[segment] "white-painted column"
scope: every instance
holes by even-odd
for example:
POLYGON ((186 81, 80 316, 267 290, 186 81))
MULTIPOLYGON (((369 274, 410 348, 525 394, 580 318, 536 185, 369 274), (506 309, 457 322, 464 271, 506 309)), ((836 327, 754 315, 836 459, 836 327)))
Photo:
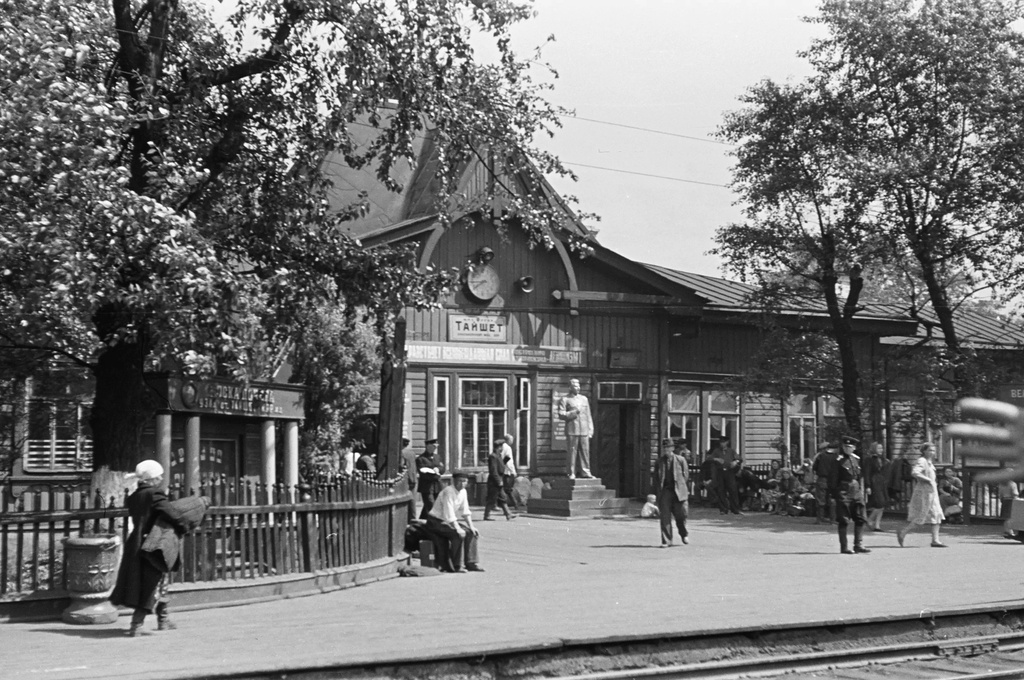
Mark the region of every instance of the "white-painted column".
POLYGON ((171 453, 172 439, 171 435, 172 421, 172 414, 169 412, 160 412, 156 414, 155 431, 155 453, 157 462, 164 468, 164 479, 162 487, 164 491, 167 491, 171 478, 171 453))
POLYGON ((274 420, 264 420, 261 425, 261 442, 262 446, 261 455, 261 482, 267 485, 268 496, 266 501, 270 502, 273 487, 276 483, 276 441, 275 424, 274 420))
POLYGON ((299 482, 299 430, 297 421, 285 421, 284 426, 284 476, 291 502, 295 502, 297 495, 296 488, 299 482))

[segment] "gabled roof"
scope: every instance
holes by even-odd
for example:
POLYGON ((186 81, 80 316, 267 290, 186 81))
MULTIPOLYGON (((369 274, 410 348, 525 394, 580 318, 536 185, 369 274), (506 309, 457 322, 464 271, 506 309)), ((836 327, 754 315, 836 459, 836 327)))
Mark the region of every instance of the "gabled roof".
MULTIPOLYGON (((380 236, 394 228, 412 221, 435 220, 438 216, 437 195, 439 190, 436 177, 438 158, 435 127, 427 125, 421 134, 413 139, 414 163, 398 162, 388 175, 401 187, 400 191, 391 191, 377 177, 378 164, 374 163, 358 169, 350 168, 341 152, 328 153, 322 161, 321 170, 333 184, 328 192, 329 212, 339 212, 364 199, 368 207, 365 214, 346 223, 349 235, 361 239, 371 234, 380 236)), ((567 218, 560 225, 566 234, 593 240, 593 235, 532 163, 527 162, 524 169, 513 169, 506 164, 498 169, 505 185, 524 193, 532 189, 539 192, 542 199, 567 218)), ((483 150, 463 168, 457 191, 466 205, 475 205, 474 198, 481 195, 491 182, 490 172, 482 160, 487 150, 483 150)), ((367 145, 380 131, 369 124, 355 124, 348 129, 358 148, 367 145)), ((455 219, 461 216, 456 209, 451 217, 455 219)))

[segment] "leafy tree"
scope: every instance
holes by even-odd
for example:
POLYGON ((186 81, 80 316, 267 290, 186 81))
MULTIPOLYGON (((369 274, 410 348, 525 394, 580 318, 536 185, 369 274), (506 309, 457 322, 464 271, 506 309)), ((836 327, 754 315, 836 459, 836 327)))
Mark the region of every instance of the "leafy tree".
POLYGON ((851 169, 864 188, 858 193, 873 199, 869 229, 883 241, 890 264, 913 263, 908 273, 919 282, 941 331, 951 363, 958 369, 957 388, 972 391, 976 386, 971 352, 963 347, 956 326, 956 308, 978 290, 993 287, 1015 289, 1020 280, 1024 186, 1021 151, 1024 146, 1024 36, 1012 25, 1024 16, 1024 5, 1015 0, 984 2, 971 0, 842 2, 831 0, 822 3, 819 21, 829 29, 829 36, 815 44, 807 55, 819 75, 818 82, 848 102, 849 121, 861 137, 851 169))
POLYGON ((742 280, 751 280, 759 286, 755 298, 768 312, 825 306, 839 359, 841 391, 846 422, 851 431, 859 433, 862 427, 861 401, 862 381, 854 346, 853 318, 860 310, 859 297, 863 287, 861 258, 873 248, 869 235, 862 226, 871 197, 864 197, 848 173, 848 158, 835 151, 857 145, 858 129, 845 124, 849 118, 844 102, 813 83, 783 86, 767 81, 755 86, 741 99, 748 107, 727 114, 718 135, 736 144, 733 186, 745 204, 746 222, 727 225, 717 230, 715 251, 742 280), (844 290, 842 283, 846 275, 850 285, 844 290))
POLYGON ((378 403, 380 385, 380 344, 373 324, 357 315, 345 314, 346 310, 308 309, 295 337, 294 378, 308 387, 306 414, 300 444, 302 454, 301 465, 307 469, 319 465, 332 466, 342 448, 350 446, 351 427, 356 418, 378 403))
MULTIPOLYGON (((398 308, 433 304, 453 281, 446 273, 419 275, 406 252, 365 248, 345 235, 343 222, 362 213, 360 203, 329 215, 320 163, 326 153, 340 150, 353 168, 372 168, 385 185, 397 189, 394 166, 413 161, 413 141, 429 120, 437 138, 435 188, 439 213, 460 202, 453 197, 461 168, 484 152, 523 165, 531 158, 543 171, 562 170, 556 158, 532 149, 533 134, 557 126, 556 112, 541 99, 544 87, 530 80, 530 62, 518 58, 509 46, 509 28, 529 15, 529 7, 508 1, 430 0, 412 3, 377 0, 239 0, 225 32, 212 22, 202 7, 183 0, 80 0, 0 0, 0 337, 6 348, 35 348, 67 357, 93 370, 97 381, 92 423, 96 464, 122 470, 134 466, 141 428, 157 405, 143 378, 146 370, 167 369, 248 379, 262 377, 313 308, 365 310, 383 332, 398 308), (494 64, 479 64, 471 47, 474 31, 491 39, 499 56, 494 64), (360 146, 350 130, 368 124, 377 134, 360 146)), ((507 192, 503 203, 537 242, 549 241, 555 211, 522 193, 507 192)))
MULTIPOLYGON (((921 295, 899 302, 924 324, 939 328, 957 389, 969 392, 977 388, 980 368, 974 352, 963 346, 957 333, 955 310, 985 287, 1013 290, 1021 275, 1022 205, 1024 182, 1020 167, 1024 133, 1019 112, 1024 109, 1024 39, 1010 24, 1023 16, 1020 2, 976 2, 972 0, 823 0, 816 21, 829 32, 804 53, 815 73, 798 83, 761 82, 741 99, 747 107, 727 115, 720 136, 737 144, 734 185, 746 206, 746 222, 719 229, 716 251, 739 276, 755 280, 778 301, 813 300, 827 308, 842 361, 845 416, 851 429, 860 421, 857 402, 863 379, 850 345, 850 322, 862 308, 866 274, 894 273, 921 295)), ((886 280, 870 280, 867 287, 886 285, 886 280)))

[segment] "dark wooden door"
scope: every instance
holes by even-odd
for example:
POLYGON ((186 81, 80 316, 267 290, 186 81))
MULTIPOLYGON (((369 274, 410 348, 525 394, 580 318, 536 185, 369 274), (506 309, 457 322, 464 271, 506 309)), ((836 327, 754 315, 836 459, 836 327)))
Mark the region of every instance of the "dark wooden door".
POLYGON ((639 407, 635 404, 601 403, 598 408, 591 453, 593 474, 600 478, 605 486, 616 491, 618 497, 635 497, 640 495, 639 463, 637 456, 639 449, 639 407))

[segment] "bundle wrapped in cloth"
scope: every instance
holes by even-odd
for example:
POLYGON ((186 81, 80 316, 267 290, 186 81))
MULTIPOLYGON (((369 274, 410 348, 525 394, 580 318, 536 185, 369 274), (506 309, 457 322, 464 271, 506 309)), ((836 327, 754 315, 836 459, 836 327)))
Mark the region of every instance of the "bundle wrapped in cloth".
POLYGON ((163 516, 158 517, 142 545, 143 556, 155 567, 163 573, 176 570, 180 567, 181 535, 193 530, 200 525, 211 502, 210 498, 205 496, 191 496, 168 503, 164 510, 173 519, 174 525, 163 516))

